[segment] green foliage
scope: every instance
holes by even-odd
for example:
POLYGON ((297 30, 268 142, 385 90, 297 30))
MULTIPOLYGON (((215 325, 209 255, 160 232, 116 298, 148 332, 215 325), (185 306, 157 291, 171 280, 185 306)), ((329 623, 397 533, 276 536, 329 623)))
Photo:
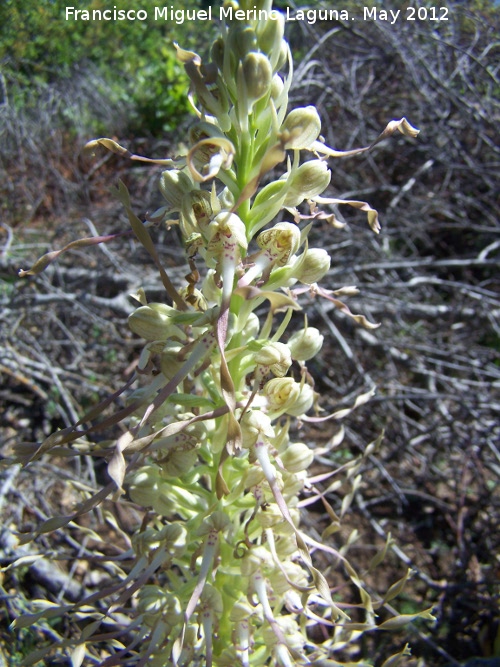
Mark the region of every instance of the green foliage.
MULTIPOLYGON (((25 107, 33 103, 33 88, 44 89, 48 86, 71 81, 76 71, 80 74, 88 69, 96 73, 101 95, 107 95, 112 102, 127 109, 127 123, 129 131, 140 131, 155 135, 173 129, 186 114, 188 106, 184 93, 187 80, 182 67, 176 60, 173 42, 177 40, 189 45, 203 25, 194 23, 178 25, 160 21, 155 22, 151 11, 147 21, 135 20, 66 20, 66 3, 61 0, 28 0, 22 3, 8 0, 0 7, 0 63, 7 83, 10 101, 17 107, 25 107)), ((101 0, 93 0, 84 8, 90 11, 110 8, 101 0)), ((127 10, 145 9, 138 0, 134 0, 127 4, 127 10)), ((89 122, 93 110, 88 108, 89 122)))

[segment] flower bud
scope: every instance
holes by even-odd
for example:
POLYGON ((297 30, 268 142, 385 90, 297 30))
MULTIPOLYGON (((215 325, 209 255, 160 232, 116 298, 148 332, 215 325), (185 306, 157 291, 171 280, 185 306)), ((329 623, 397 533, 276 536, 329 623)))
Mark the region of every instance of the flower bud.
POLYGON ((159 537, 162 539, 160 544, 165 546, 172 555, 179 557, 185 552, 187 545, 187 538, 188 536, 186 528, 181 523, 174 523, 164 526, 159 532, 159 537))
POLYGON ((167 379, 171 379, 181 368, 186 361, 180 360, 178 356, 183 347, 179 342, 169 340, 166 343, 160 357, 160 367, 162 372, 167 379))
POLYGON ((283 14, 275 10, 274 10, 267 21, 261 23, 257 29, 257 36, 259 48, 265 53, 272 57, 277 53, 279 53, 284 34, 285 18, 283 14))
POLYGON ((161 473, 166 476, 173 477, 180 477, 192 470, 197 460, 198 455, 196 449, 195 438, 192 439, 193 446, 186 448, 172 449, 167 452, 165 457, 164 457, 158 462, 161 466, 161 473))
POLYGON ((219 36, 213 43, 211 49, 211 57, 221 72, 223 70, 224 56, 225 46, 225 42, 222 36, 219 36))
POLYGON ((288 472, 297 473, 307 469, 314 459, 314 453, 305 443, 292 443, 287 448, 280 456, 283 465, 288 472))
POLYGON ((249 106, 249 113, 253 104, 267 94, 270 90, 272 79, 272 72, 271 65, 267 57, 261 53, 251 52, 245 56, 242 65, 242 74, 249 106))
POLYGON ((260 366, 269 367, 272 373, 277 377, 281 377, 285 376, 292 363, 292 360, 289 347, 283 343, 275 342, 269 342, 257 353, 254 356, 254 361, 260 366))
POLYGON ((162 493, 162 487, 165 483, 160 478, 159 471, 159 467, 155 465, 141 466, 131 477, 129 487, 129 494, 133 502, 144 507, 152 507, 158 514, 167 516, 175 510, 175 501, 162 493))
POLYGON ((165 199, 170 203, 175 210, 180 210, 183 197, 187 193, 193 189, 193 183, 187 174, 176 169, 164 171, 161 175, 159 185, 160 190, 165 199))
POLYGON ((267 398, 270 412, 275 413, 282 414, 292 407, 298 399, 300 395, 300 384, 296 382, 293 378, 287 377, 285 378, 275 378, 267 382, 263 390, 264 394, 267 398))
POLYGON ((292 269, 292 276, 301 282, 308 285, 315 283, 322 279, 330 269, 331 259, 327 251, 321 248, 309 248, 296 260, 292 269))
POLYGON ((263 546, 256 546, 247 550, 244 556, 241 560, 241 574, 244 576, 250 576, 267 564, 272 560, 270 552, 263 546))
POLYGON ((264 529, 270 528, 274 528, 278 524, 282 523, 284 520, 282 512, 276 504, 272 503, 267 506, 262 507, 255 516, 255 519, 260 526, 264 529))
POLYGON ((302 491, 307 480, 307 472, 303 471, 295 473, 284 471, 282 475, 283 488, 282 492, 290 511, 292 509, 292 505, 296 505, 298 496, 302 491))
POLYGON ((291 664, 288 648, 294 650, 301 652, 307 640, 306 636, 302 633, 298 624, 291 615, 283 615, 276 618, 276 623, 280 628, 286 639, 286 644, 281 644, 273 629, 270 625, 264 625, 262 629, 263 640, 266 646, 273 646, 277 645, 282 650, 286 652, 288 658, 287 662, 282 662, 278 657, 274 664, 291 664))
POLYGON ((309 199, 320 194, 326 189, 330 182, 331 174, 326 162, 322 160, 309 160, 298 167, 296 171, 291 174, 288 180, 289 188, 284 202, 284 206, 292 207, 297 206, 305 199, 309 199))
MULTIPOLYGON (((238 25, 233 25, 229 32, 227 41, 226 48, 231 56, 235 56, 241 62, 248 53, 258 51, 257 37, 253 28, 245 23, 238 25)), ((238 8, 238 4, 231 2, 235 8, 235 12, 238 8)))
POLYGON ((197 535, 200 536, 206 535, 214 531, 218 532, 222 532, 226 530, 230 524, 230 520, 227 514, 220 510, 216 510, 206 518, 203 521, 197 531, 197 535))
MULTIPOLYGON (((286 561, 282 563, 283 569, 286 573, 288 580, 292 581, 296 586, 307 587, 309 583, 306 572, 304 570, 299 564, 291 561, 286 561)), ((277 569, 269 574, 269 580, 274 593, 279 596, 283 595, 290 590, 290 584, 281 569, 277 569)))
POLYGON ((145 306, 141 306, 129 316, 128 321, 129 326, 132 331, 146 340, 151 341, 165 341, 171 338, 183 338, 183 331, 171 323, 171 319, 172 313, 178 313, 175 309, 165 304, 159 303, 152 303, 145 306))
POLYGON ((249 341, 257 339, 260 329, 260 321, 257 315, 253 311, 247 318, 243 326, 242 333, 245 341, 249 341))
POLYGON ((282 78, 279 74, 275 74, 272 81, 271 90, 271 97, 274 101, 276 103, 279 99, 284 89, 284 83, 282 78))
POLYGON ((256 465, 251 465, 244 473, 243 478, 244 482, 243 485, 245 489, 252 489, 257 486, 261 484, 265 479, 265 475, 260 466, 256 465))
POLYGON ((210 584, 205 584, 199 600, 199 606, 201 611, 208 610, 212 612, 214 616, 219 617, 221 616, 224 610, 224 606, 222 596, 219 590, 210 584))
POLYGON ((240 424, 242 432, 243 447, 248 448, 254 446, 257 440, 268 440, 274 437, 275 434, 270 419, 267 414, 259 410, 248 410, 243 417, 240 424))
POLYGON ((281 129, 281 142, 284 149, 307 149, 318 137, 321 130, 321 121, 318 113, 315 107, 311 106, 297 108, 292 110, 285 119, 281 129))
POLYGON ((291 59, 291 55, 289 46, 287 40, 283 39, 279 50, 273 60, 273 70, 278 71, 284 67, 291 59), (274 64, 275 60, 277 64, 274 64))
POLYGON ((142 614, 146 625, 151 626, 155 625, 160 615, 162 620, 171 628, 182 620, 182 612, 179 600, 166 590, 156 585, 145 585, 139 589, 138 598, 138 612, 142 614))
POLYGON ((250 605, 248 601, 245 598, 241 597, 233 606, 230 613, 230 621, 234 623, 247 621, 250 617, 256 613, 255 608, 250 605))
POLYGON ((313 358, 320 351, 324 341, 324 337, 316 327, 308 327, 294 333, 290 338, 287 343, 291 353, 291 357, 295 360, 300 361, 306 361, 313 358))
POLYGON ((304 383, 301 388, 299 395, 297 399, 291 407, 286 410, 286 414, 293 416, 298 417, 306 413, 310 409, 313 404, 314 400, 314 392, 311 386, 304 383))

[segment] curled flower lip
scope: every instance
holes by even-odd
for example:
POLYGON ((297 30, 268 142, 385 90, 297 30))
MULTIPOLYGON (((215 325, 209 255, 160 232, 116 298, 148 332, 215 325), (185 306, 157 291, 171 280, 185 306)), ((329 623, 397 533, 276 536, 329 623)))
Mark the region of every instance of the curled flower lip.
POLYGON ((382 132, 370 145, 366 147, 343 151, 336 150, 329 147, 320 141, 315 140, 305 147, 311 151, 331 157, 345 157, 360 154, 368 151, 385 139, 391 136, 397 131, 404 135, 412 138, 416 138, 420 131, 409 123, 405 117, 398 120, 394 120, 390 121, 382 132))
POLYGON ((194 180, 198 182, 206 182, 217 176, 221 169, 228 170, 232 165, 235 149, 231 141, 224 137, 213 137, 200 140, 191 148, 187 156, 187 164, 194 180), (198 168, 201 164, 201 170, 198 168))

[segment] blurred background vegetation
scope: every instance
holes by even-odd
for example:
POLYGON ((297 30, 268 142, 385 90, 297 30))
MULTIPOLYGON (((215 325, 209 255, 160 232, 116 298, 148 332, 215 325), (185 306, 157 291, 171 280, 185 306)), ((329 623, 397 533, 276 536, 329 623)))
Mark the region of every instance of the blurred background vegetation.
MULTIPOLYGON (((376 383, 376 398, 348 418, 343 449, 333 456, 351 458, 385 429, 385 439, 377 458, 371 458, 344 533, 357 528, 362 536, 349 547, 363 568, 390 531, 399 546, 387 556, 386 581, 369 581, 375 591, 403 575, 408 566, 416 572, 399 607, 409 613, 433 605, 438 621, 434 627, 416 627, 410 640, 414 655, 403 664, 408 667, 473 664, 497 667, 500 659, 499 606, 500 562, 500 201, 500 81, 499 6, 487 0, 449 2, 449 22, 341 22, 287 25, 297 68, 292 103, 318 105, 327 144, 343 150, 369 144, 390 119, 405 116, 422 131, 418 139, 393 138, 364 155, 332 163, 331 196, 367 200, 380 211, 383 232, 374 237, 359 214, 341 207, 336 213, 347 225, 342 231, 318 225, 310 243, 329 249, 333 266, 324 286, 357 285, 362 292, 348 306, 383 325, 372 334, 352 327, 349 319, 313 300, 308 310, 309 322, 323 330, 328 341, 313 370, 326 411, 376 383)), ((43 253, 83 236, 126 229, 127 219, 109 191, 120 177, 129 187, 139 216, 158 207, 158 168, 141 166, 107 153, 90 160, 82 155, 84 142, 101 135, 114 137, 133 151, 151 156, 173 155, 191 121, 186 96, 186 81, 171 42, 206 54, 215 28, 205 23, 105 22, 65 21, 63 0, 4 0, 0 5, 0 428, 3 457, 18 441, 38 442, 54 430, 73 423, 87 406, 117 389, 137 355, 137 346, 125 323, 132 306, 127 295, 143 285, 152 301, 165 299, 162 287, 139 247, 131 239, 64 255, 41 276, 20 282, 16 274, 43 253)), ((71 635, 71 627, 41 628, 38 637, 6 630, 14 616, 29 609, 32 597, 77 598, 93 592, 106 577, 106 547, 80 539, 77 527, 41 538, 36 548, 59 553, 61 568, 48 576, 35 566, 4 576, 0 614, 0 664, 16 665, 28 647, 51 638, 50 632, 71 635)), ((18 557, 10 535, 17 530, 26 531, 51 514, 67 514, 75 499, 61 480, 80 480, 95 488, 102 472, 89 460, 78 468, 41 461, 31 468, 0 473, 0 503, 5 518, 0 536, 0 565, 18 557)), ((154 236, 166 265, 180 282, 185 274, 175 230, 157 229, 154 236)), ((357 660, 370 653, 378 665, 408 638, 391 636, 361 645, 357 660)), ((337 426, 324 427, 300 437, 321 446, 330 441, 337 426)), ((129 535, 139 519, 129 508, 111 507, 129 535)), ((359 16, 363 2, 344 0, 334 5, 359 16)), ((322 524, 321 508, 311 508, 310 531, 322 524)), ((405 9, 407 2, 387 0, 383 9, 405 9)), ((130 0, 126 9, 150 9, 148 3, 130 0)), ((319 470, 332 464, 324 454, 318 458, 319 470)), ((85 525, 98 529, 100 516, 92 516, 85 525)), ((91 1, 88 9, 110 7, 100 0, 91 1)), ((112 532, 107 542, 120 542, 112 532)), ((341 499, 328 497, 335 508, 341 499)))

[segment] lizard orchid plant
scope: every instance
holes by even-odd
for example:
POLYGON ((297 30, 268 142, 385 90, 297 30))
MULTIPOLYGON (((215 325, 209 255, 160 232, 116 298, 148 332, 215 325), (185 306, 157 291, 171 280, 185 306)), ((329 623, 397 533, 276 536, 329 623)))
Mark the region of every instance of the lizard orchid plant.
MULTIPOLYGON (((369 147, 346 151, 333 150, 322 141, 320 117, 314 105, 288 109, 288 95, 294 74, 290 49, 284 35, 284 16, 272 9, 270 0, 257 0, 258 9, 269 13, 271 18, 227 21, 212 46, 209 60, 175 46, 190 80, 189 99, 197 118, 190 132, 186 155, 170 159, 151 159, 133 155, 111 139, 98 139, 89 143, 90 151, 102 146, 118 154, 165 167, 158 184, 165 204, 142 222, 133 211, 126 187, 120 183, 116 193, 126 209, 132 230, 157 265, 169 303, 148 302, 144 291, 136 295, 139 305, 129 318, 130 329, 145 341, 134 378, 72 427, 55 433, 28 457, 30 461, 53 451, 107 457, 110 483, 81 504, 71 516, 53 518, 40 526, 38 533, 59 529, 109 496, 124 494, 149 512, 132 540, 135 565, 105 592, 112 607, 96 605, 73 650, 74 663, 93 658, 92 642, 106 637, 114 648, 101 665, 257 667, 263 665, 370 665, 367 659, 354 663, 350 657, 363 631, 400 626, 415 616, 397 616, 377 625, 376 610, 400 593, 408 573, 382 597, 371 598, 363 580, 346 558, 347 547, 337 549, 329 543, 360 482, 361 456, 343 467, 350 486, 339 517, 317 486, 338 471, 312 477, 306 472, 314 457, 314 448, 291 437, 295 423, 342 418, 372 395, 373 389, 359 396, 352 407, 324 416, 306 363, 321 351, 324 336, 299 313, 303 296, 325 298, 364 327, 375 327, 362 316, 353 315, 341 299, 356 292, 352 287, 330 290, 317 284, 329 271, 330 257, 324 249, 309 247, 308 234, 316 219, 341 227, 330 207, 343 204, 365 211, 372 231, 379 232, 378 213, 365 202, 339 200, 322 195, 332 180, 327 159, 363 153, 396 131, 414 138, 418 132, 405 119, 393 120, 369 147), (184 285, 173 284, 148 232, 152 225, 179 225, 190 270, 184 285), (322 551, 360 593, 354 619, 312 559, 312 551, 322 551), (331 522, 320 542, 304 532, 300 522, 303 497, 322 500, 331 522), (92 436, 125 419, 128 429, 117 440, 92 443, 92 436), (129 622, 106 634, 99 627, 127 609, 129 622), (126 400, 112 417, 97 419, 118 397, 126 400), (289 330, 298 319, 299 330, 289 330)), ((15 623, 22 626, 58 614, 83 614, 90 601, 50 608, 15 623)), ((61 252, 47 254, 22 276, 37 274, 61 252)), ((108 241, 113 235, 74 242, 62 250, 108 241)), ((369 565, 372 570, 384 558, 388 543, 369 565)), ((388 667, 408 653, 407 647, 384 663, 388 667)), ((240 0, 239 9, 255 9, 255 1, 240 0)), ((379 443, 371 443, 363 456, 372 454, 379 443)), ((329 493, 338 488, 337 480, 326 487, 329 493)))

